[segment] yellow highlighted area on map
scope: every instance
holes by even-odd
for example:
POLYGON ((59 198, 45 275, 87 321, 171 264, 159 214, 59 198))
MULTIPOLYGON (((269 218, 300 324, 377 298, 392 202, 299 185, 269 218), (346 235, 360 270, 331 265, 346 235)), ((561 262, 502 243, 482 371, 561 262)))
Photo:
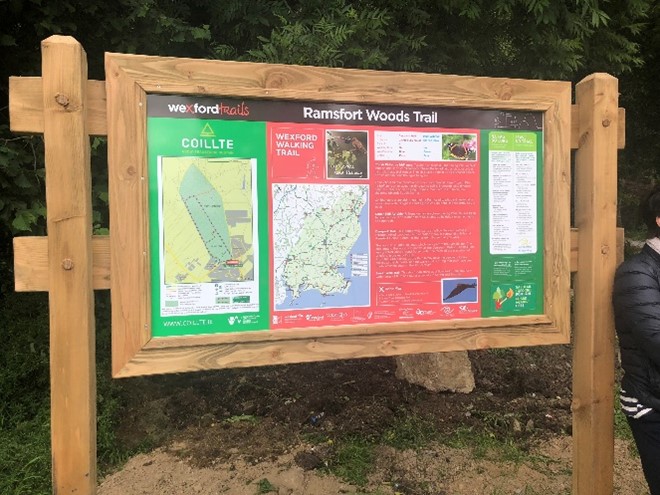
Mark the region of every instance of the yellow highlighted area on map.
POLYGON ((162 157, 160 163, 162 191, 161 201, 162 237, 162 251, 164 271, 164 281, 165 285, 253 281, 254 277, 254 224, 255 182, 254 178, 256 159, 179 157, 162 157))

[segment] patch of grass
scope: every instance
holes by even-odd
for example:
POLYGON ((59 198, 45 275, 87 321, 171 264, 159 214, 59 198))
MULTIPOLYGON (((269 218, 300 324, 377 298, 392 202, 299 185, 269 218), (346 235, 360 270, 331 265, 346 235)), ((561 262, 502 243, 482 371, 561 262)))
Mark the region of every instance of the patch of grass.
POLYGON ((452 436, 443 440, 443 443, 454 448, 468 448, 472 449, 473 455, 476 459, 482 459, 493 458, 500 461, 513 462, 517 464, 533 459, 527 450, 518 445, 515 440, 509 437, 502 437, 486 430, 482 431, 476 430, 472 428, 464 427, 456 430, 452 436))
POLYGON ((96 337, 97 419, 97 468, 100 477, 117 468, 127 461, 132 455, 148 450, 150 446, 148 439, 136 447, 129 448, 122 444, 117 434, 117 430, 124 406, 122 395, 124 382, 111 378, 111 342, 109 293, 97 292, 95 295, 96 337))
MULTIPOLYGON (((620 409, 619 407, 615 407, 614 416, 614 437, 622 440, 626 442, 628 449, 628 451, 633 458, 638 458, 639 454, 631 431, 627 421, 626 417, 620 409)), ((618 390, 615 396, 618 397, 618 390)))
POLYGON ((41 410, 49 405, 49 323, 47 294, 35 293, 22 294, 14 293, 6 293, 0 300, 0 319, 3 323, 3 344, 0 356, 0 428, 11 428, 16 424, 30 421, 40 415, 41 410))
POLYGON ((263 478, 257 482, 257 493, 258 495, 276 492, 277 494, 278 490, 277 487, 270 482, 267 478, 263 478))
POLYGON ((384 432, 382 440, 385 444, 401 450, 406 449, 420 449, 437 438, 437 432, 432 422, 415 414, 410 415, 402 414, 395 421, 393 425, 384 432))
POLYGON ((228 418, 222 421, 227 424, 244 423, 256 424, 260 420, 256 416, 243 414, 241 415, 235 415, 228 418))
POLYGON ((314 432, 305 432, 301 434, 301 438, 306 442, 313 445, 317 445, 327 443, 330 439, 326 433, 313 431, 314 432))
POLYGON ((365 485, 368 480, 368 475, 371 471, 373 467, 374 455, 374 445, 366 440, 352 437, 337 442, 335 453, 330 460, 328 467, 329 472, 349 483, 359 486, 365 485))
POLYGON ((0 428, 0 490, 1 494, 24 495, 47 495, 51 493, 50 464, 50 442, 49 411, 42 409, 38 415, 30 420, 18 423, 11 429, 0 428))
MULTIPOLYGON (((570 476, 571 468, 563 470, 557 468, 558 460, 550 457, 530 452, 527 444, 511 436, 498 435, 486 428, 481 430, 469 427, 457 429, 452 436, 442 440, 443 443, 453 448, 464 449, 471 449, 473 457, 478 460, 489 460, 495 462, 508 462, 518 466, 525 463, 537 471, 548 474, 562 472, 570 476), (549 472, 550 465, 555 467, 549 472)), ((536 492, 540 488, 533 486, 527 486, 520 493, 524 495, 551 495, 544 491, 536 492)), ((497 495, 505 492, 498 492, 498 487, 488 495, 497 495)), ((561 495, 553 493, 552 495, 561 495)))
POLYGON ((50 465, 51 461, 50 451, 49 404, 49 323, 47 294, 36 293, 20 294, 11 292, 0 295, 0 319, 3 323, 3 345, 0 354, 0 448, 0 493, 19 495, 45 495, 51 493, 50 465))
MULTIPOLYGON (((630 428, 627 421, 626 417, 621 410, 620 407, 615 407, 614 416, 614 434, 615 438, 618 438, 623 440, 634 441, 630 428)), ((619 394, 615 395, 615 401, 618 395, 619 394)))
POLYGON ((513 413, 503 413, 495 411, 480 411, 476 410, 471 413, 482 422, 487 431, 496 432, 511 431, 514 419, 517 419, 513 413))
MULTIPOLYGON (((47 294, 37 293, 26 294, 7 293, 1 295, 0 308, 0 321, 4 322, 4 343, 0 358, 0 471, 0 493, 18 495, 47 495, 52 493, 51 472, 50 429, 49 311, 47 294)), ((95 302, 97 341, 97 447, 98 469, 101 474, 123 462, 132 454, 120 445, 115 432, 122 408, 121 393, 121 383, 112 379, 110 375, 110 352, 109 295, 100 293, 95 302)))
POLYGON ((145 450, 150 446, 145 443, 134 449, 128 449, 121 445, 120 441, 117 437, 117 430, 123 407, 120 395, 121 390, 120 385, 108 376, 103 378, 100 370, 97 374, 97 460, 99 475, 104 475, 126 462, 130 456, 145 450))

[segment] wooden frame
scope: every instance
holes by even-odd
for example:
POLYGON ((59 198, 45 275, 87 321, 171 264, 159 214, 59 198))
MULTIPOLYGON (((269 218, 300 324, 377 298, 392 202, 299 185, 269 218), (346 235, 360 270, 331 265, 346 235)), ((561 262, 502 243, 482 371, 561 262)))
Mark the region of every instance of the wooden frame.
POLYGON ((570 202, 570 159, 571 85, 566 82, 517 80, 306 67, 112 54, 106 54, 110 213, 111 229, 111 281, 113 313, 113 374, 117 377, 208 369, 414 353, 562 343, 569 342, 570 202), (170 94, 279 99, 350 103, 388 104, 395 100, 409 105, 539 111, 544 113, 544 198, 552 198, 552 205, 544 210, 544 250, 544 315, 478 319, 315 328, 152 339, 150 328, 147 165, 146 160, 146 94, 170 94))
MULTIPOLYGON (((49 236, 14 238, 14 270, 16 291, 49 291, 51 339, 51 427, 53 470, 53 493, 96 493, 95 364, 93 289, 108 289, 119 274, 111 271, 111 236, 91 236, 89 174, 91 167, 86 144, 90 135, 106 135, 109 128, 104 81, 85 81, 87 64, 84 50, 73 37, 53 36, 42 42, 43 77, 11 77, 9 83, 9 107, 12 131, 45 134, 49 236)), ((625 110, 618 107, 618 82, 608 74, 592 74, 576 85, 575 104, 570 107, 570 134, 556 137, 554 150, 563 159, 567 139, 575 153, 575 225, 570 234, 570 269, 574 274, 573 389, 573 491, 577 495, 613 493, 614 327, 610 301, 610 288, 615 267, 623 258, 623 230, 616 228, 616 174, 617 150, 625 146, 625 110)), ((300 340, 286 349, 287 359, 336 358, 339 349, 344 357, 402 354, 408 352, 432 351, 543 343, 568 337, 568 321, 565 326, 554 329, 544 323, 517 328, 417 330, 415 342, 405 334, 370 334, 367 327, 364 335, 300 340), (541 327, 545 329, 533 335, 530 330, 541 327)), ((425 75, 421 77, 431 95, 440 92, 432 83, 447 82, 445 104, 468 104, 483 96, 503 108, 512 100, 514 108, 534 104, 534 92, 522 81, 425 75)), ((162 349, 146 360, 152 372, 167 371, 199 361, 198 368, 217 366, 225 354, 229 357, 223 364, 232 365, 232 344, 211 345, 199 340, 197 346, 162 349), (178 363, 163 363, 169 353, 178 363)), ((331 89, 344 80, 356 101, 393 94, 395 87, 385 83, 374 90, 356 83, 350 72, 315 68, 307 74, 318 89, 331 89)), ((289 81, 285 76, 301 75, 298 68, 261 67, 264 76, 246 80, 252 91, 291 91, 291 85, 309 91, 314 85, 289 81)), ((278 362, 284 343, 241 343, 241 365, 278 362)), ((185 84, 188 68, 200 61, 158 59, 162 78, 176 88, 185 84)), ((546 109, 547 118, 566 117, 564 95, 559 103, 546 109)), ((217 72, 195 78, 201 91, 216 84, 217 72)), ((564 273, 563 255, 558 266, 546 267, 546 274, 564 273)), ((569 175, 557 175, 559 193, 564 193, 569 175)), ((554 122, 555 129, 564 132, 564 126, 554 122)), ((125 171, 136 173, 129 162, 125 171)))

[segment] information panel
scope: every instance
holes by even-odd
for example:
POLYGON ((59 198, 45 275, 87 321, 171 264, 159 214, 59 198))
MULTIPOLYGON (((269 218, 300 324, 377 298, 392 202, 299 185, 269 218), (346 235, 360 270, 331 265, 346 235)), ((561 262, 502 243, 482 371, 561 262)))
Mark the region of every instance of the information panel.
POLYGON ((317 328, 368 324, 543 314, 543 113, 535 112, 257 100, 148 95, 147 113, 153 337, 304 328, 317 328))

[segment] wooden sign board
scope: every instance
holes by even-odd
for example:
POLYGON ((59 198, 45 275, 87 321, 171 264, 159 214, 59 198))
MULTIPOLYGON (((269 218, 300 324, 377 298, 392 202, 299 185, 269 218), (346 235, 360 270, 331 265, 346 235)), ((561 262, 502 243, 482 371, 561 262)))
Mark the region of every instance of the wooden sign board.
POLYGON ((402 73, 106 54, 112 293, 113 373, 116 377, 333 359, 561 343, 569 342, 571 83, 402 73))

